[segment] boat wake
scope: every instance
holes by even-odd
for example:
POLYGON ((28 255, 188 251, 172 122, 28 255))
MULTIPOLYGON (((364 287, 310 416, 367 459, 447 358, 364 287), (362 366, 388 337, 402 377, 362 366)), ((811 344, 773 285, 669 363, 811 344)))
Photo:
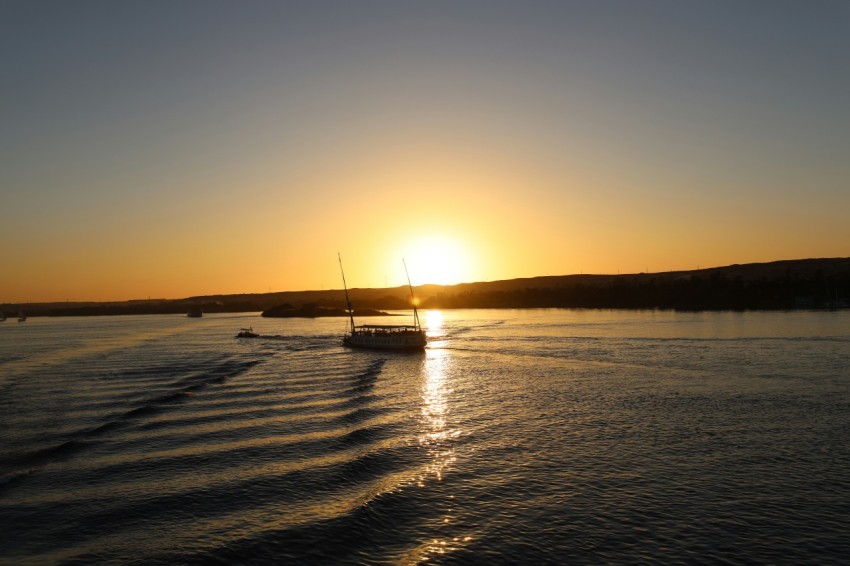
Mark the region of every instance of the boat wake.
POLYGON ((261 360, 249 360, 226 359, 200 372, 194 371, 189 375, 172 381, 168 390, 142 400, 138 406, 125 411, 94 427, 65 434, 65 440, 52 446, 21 453, 4 454, 2 467, 7 468, 0 476, 0 492, 17 480, 31 475, 50 463, 67 459, 95 446, 98 437, 126 426, 133 422, 174 408, 190 398, 195 392, 210 386, 223 383, 228 379, 243 374, 259 363, 261 360))

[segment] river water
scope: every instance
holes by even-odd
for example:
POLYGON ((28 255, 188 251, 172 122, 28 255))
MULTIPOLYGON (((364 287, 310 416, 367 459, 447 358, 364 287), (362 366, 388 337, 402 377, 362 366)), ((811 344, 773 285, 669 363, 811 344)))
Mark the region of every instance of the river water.
POLYGON ((109 563, 372 564, 663 563, 847 563, 850 540, 850 312, 708 312, 545 310, 438 310, 420 314, 430 337, 425 353, 409 354, 347 350, 340 345, 344 319, 265 319, 252 315, 38 318, 0 323, 0 564, 109 563), (234 339, 242 326, 252 326, 261 339, 234 339))

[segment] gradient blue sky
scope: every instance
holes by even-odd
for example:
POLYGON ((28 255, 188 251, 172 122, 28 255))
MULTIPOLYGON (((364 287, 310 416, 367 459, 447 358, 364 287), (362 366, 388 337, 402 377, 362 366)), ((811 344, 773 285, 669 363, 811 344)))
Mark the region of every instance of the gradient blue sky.
POLYGON ((101 300, 340 287, 335 252, 341 251, 354 286, 400 285, 406 256, 416 283, 498 279, 550 274, 660 271, 779 259, 850 256, 850 2, 514 1, 346 1, 330 2, 108 1, 0 1, 0 239, 3 243, 0 301, 101 300))

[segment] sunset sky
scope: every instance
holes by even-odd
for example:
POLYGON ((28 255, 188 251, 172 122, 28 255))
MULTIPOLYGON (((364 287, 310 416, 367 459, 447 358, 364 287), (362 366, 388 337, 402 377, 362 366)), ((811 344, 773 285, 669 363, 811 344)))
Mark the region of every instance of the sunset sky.
POLYGON ((850 256, 850 2, 842 1, 438 1, 0 1, 0 240, 2 244, 0 302, 110 300, 341 287, 336 252, 341 252, 351 287, 401 285, 406 257, 414 284, 477 281, 556 274, 661 271, 793 258, 850 256))

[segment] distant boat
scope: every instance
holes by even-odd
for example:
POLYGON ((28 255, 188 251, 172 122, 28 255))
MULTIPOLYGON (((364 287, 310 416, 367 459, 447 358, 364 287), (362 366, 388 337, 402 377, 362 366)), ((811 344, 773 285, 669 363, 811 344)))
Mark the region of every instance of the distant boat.
POLYGON ((199 307, 191 307, 188 312, 186 316, 194 318, 199 318, 203 316, 203 312, 201 308, 199 307))
POLYGON ((242 328, 236 336, 238 338, 255 338, 259 337, 259 334, 254 333, 252 327, 242 328))
POLYGON ((27 319, 27 317, 22 310, 18 313, 18 317, 17 321, 20 322, 25 322, 27 319))
POLYGON ((347 308, 350 322, 349 330, 343 338, 343 345, 347 347, 410 351, 424 349, 427 341, 425 333, 421 327, 416 306, 413 300, 413 292, 408 273, 408 281, 413 309, 414 325, 355 325, 352 306, 350 300, 341 260, 338 254, 345 292, 347 308))
POLYGON ((6 316, 4 312, 0 312, 0 322, 2 322, 6 320, 6 316))

